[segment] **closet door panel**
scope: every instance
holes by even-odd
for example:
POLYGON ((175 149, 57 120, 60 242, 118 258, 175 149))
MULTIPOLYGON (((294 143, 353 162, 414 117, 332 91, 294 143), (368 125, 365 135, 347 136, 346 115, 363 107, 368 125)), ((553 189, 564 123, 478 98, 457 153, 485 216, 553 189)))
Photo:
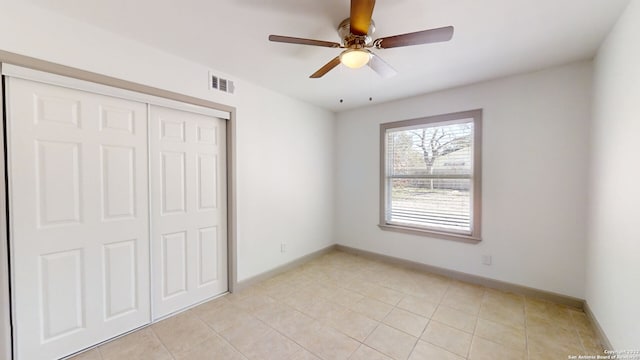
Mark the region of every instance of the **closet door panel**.
POLYGON ((155 284, 153 297, 154 311, 153 318, 157 319, 227 291, 226 178, 226 120, 162 107, 151 106, 150 162, 151 166, 152 252, 154 280, 155 284))
POLYGON ((139 103, 15 78, 8 78, 7 103, 11 237, 14 311, 15 318, 14 337, 18 359, 52 359, 64 356, 150 322, 147 144, 147 105, 139 103))

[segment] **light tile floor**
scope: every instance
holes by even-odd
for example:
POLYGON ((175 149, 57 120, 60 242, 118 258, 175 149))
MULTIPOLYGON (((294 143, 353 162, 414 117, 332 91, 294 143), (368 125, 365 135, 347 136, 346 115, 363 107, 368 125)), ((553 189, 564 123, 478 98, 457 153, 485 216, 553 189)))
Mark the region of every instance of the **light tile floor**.
POLYGON ((334 251, 300 267, 272 278, 238 293, 226 295, 77 356, 74 360, 149 359, 203 360, 212 359, 265 359, 284 360, 323 359, 327 360, 346 359, 374 360, 379 359, 477 360, 488 359, 567 359, 569 355, 593 355, 603 353, 587 316, 580 310, 448 279, 443 277, 410 270, 338 251, 334 251))

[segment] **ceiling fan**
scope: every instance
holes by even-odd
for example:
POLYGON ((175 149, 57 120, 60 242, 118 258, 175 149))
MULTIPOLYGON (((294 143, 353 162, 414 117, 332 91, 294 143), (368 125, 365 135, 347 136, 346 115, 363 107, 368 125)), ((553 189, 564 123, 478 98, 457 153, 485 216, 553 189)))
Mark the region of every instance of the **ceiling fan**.
POLYGON ((350 17, 342 21, 338 27, 338 33, 343 43, 276 35, 270 35, 269 40, 275 42, 298 44, 345 49, 341 54, 330 61, 310 76, 310 78, 320 78, 341 63, 350 68, 358 68, 367 65, 381 76, 386 78, 396 75, 397 71, 368 48, 383 49, 448 41, 452 38, 454 30, 453 26, 444 27, 392 36, 372 40, 371 36, 375 30, 375 24, 372 18, 375 0, 351 0, 350 17))

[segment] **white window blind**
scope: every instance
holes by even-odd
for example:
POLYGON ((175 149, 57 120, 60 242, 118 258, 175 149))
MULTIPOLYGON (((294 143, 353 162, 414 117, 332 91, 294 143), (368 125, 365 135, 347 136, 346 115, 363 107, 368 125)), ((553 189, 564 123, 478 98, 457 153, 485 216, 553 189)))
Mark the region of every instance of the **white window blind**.
POLYGON ((475 168, 476 136, 476 119, 468 113, 459 113, 464 117, 456 118, 450 115, 433 117, 417 121, 403 122, 384 124, 384 205, 384 225, 389 225, 421 229, 442 233, 459 234, 465 236, 480 236, 473 229, 478 218, 474 219, 474 195, 476 180, 475 168))

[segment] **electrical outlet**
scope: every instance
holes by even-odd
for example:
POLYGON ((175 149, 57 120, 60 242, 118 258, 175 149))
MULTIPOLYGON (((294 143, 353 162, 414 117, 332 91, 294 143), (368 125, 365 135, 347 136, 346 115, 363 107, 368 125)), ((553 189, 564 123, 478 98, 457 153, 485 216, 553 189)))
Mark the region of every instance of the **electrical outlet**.
POLYGON ((287 244, 283 243, 281 245, 281 252, 284 253, 287 251, 287 244))
POLYGON ((483 255, 482 258, 482 263, 485 265, 491 265, 492 263, 492 259, 491 255, 483 255))

